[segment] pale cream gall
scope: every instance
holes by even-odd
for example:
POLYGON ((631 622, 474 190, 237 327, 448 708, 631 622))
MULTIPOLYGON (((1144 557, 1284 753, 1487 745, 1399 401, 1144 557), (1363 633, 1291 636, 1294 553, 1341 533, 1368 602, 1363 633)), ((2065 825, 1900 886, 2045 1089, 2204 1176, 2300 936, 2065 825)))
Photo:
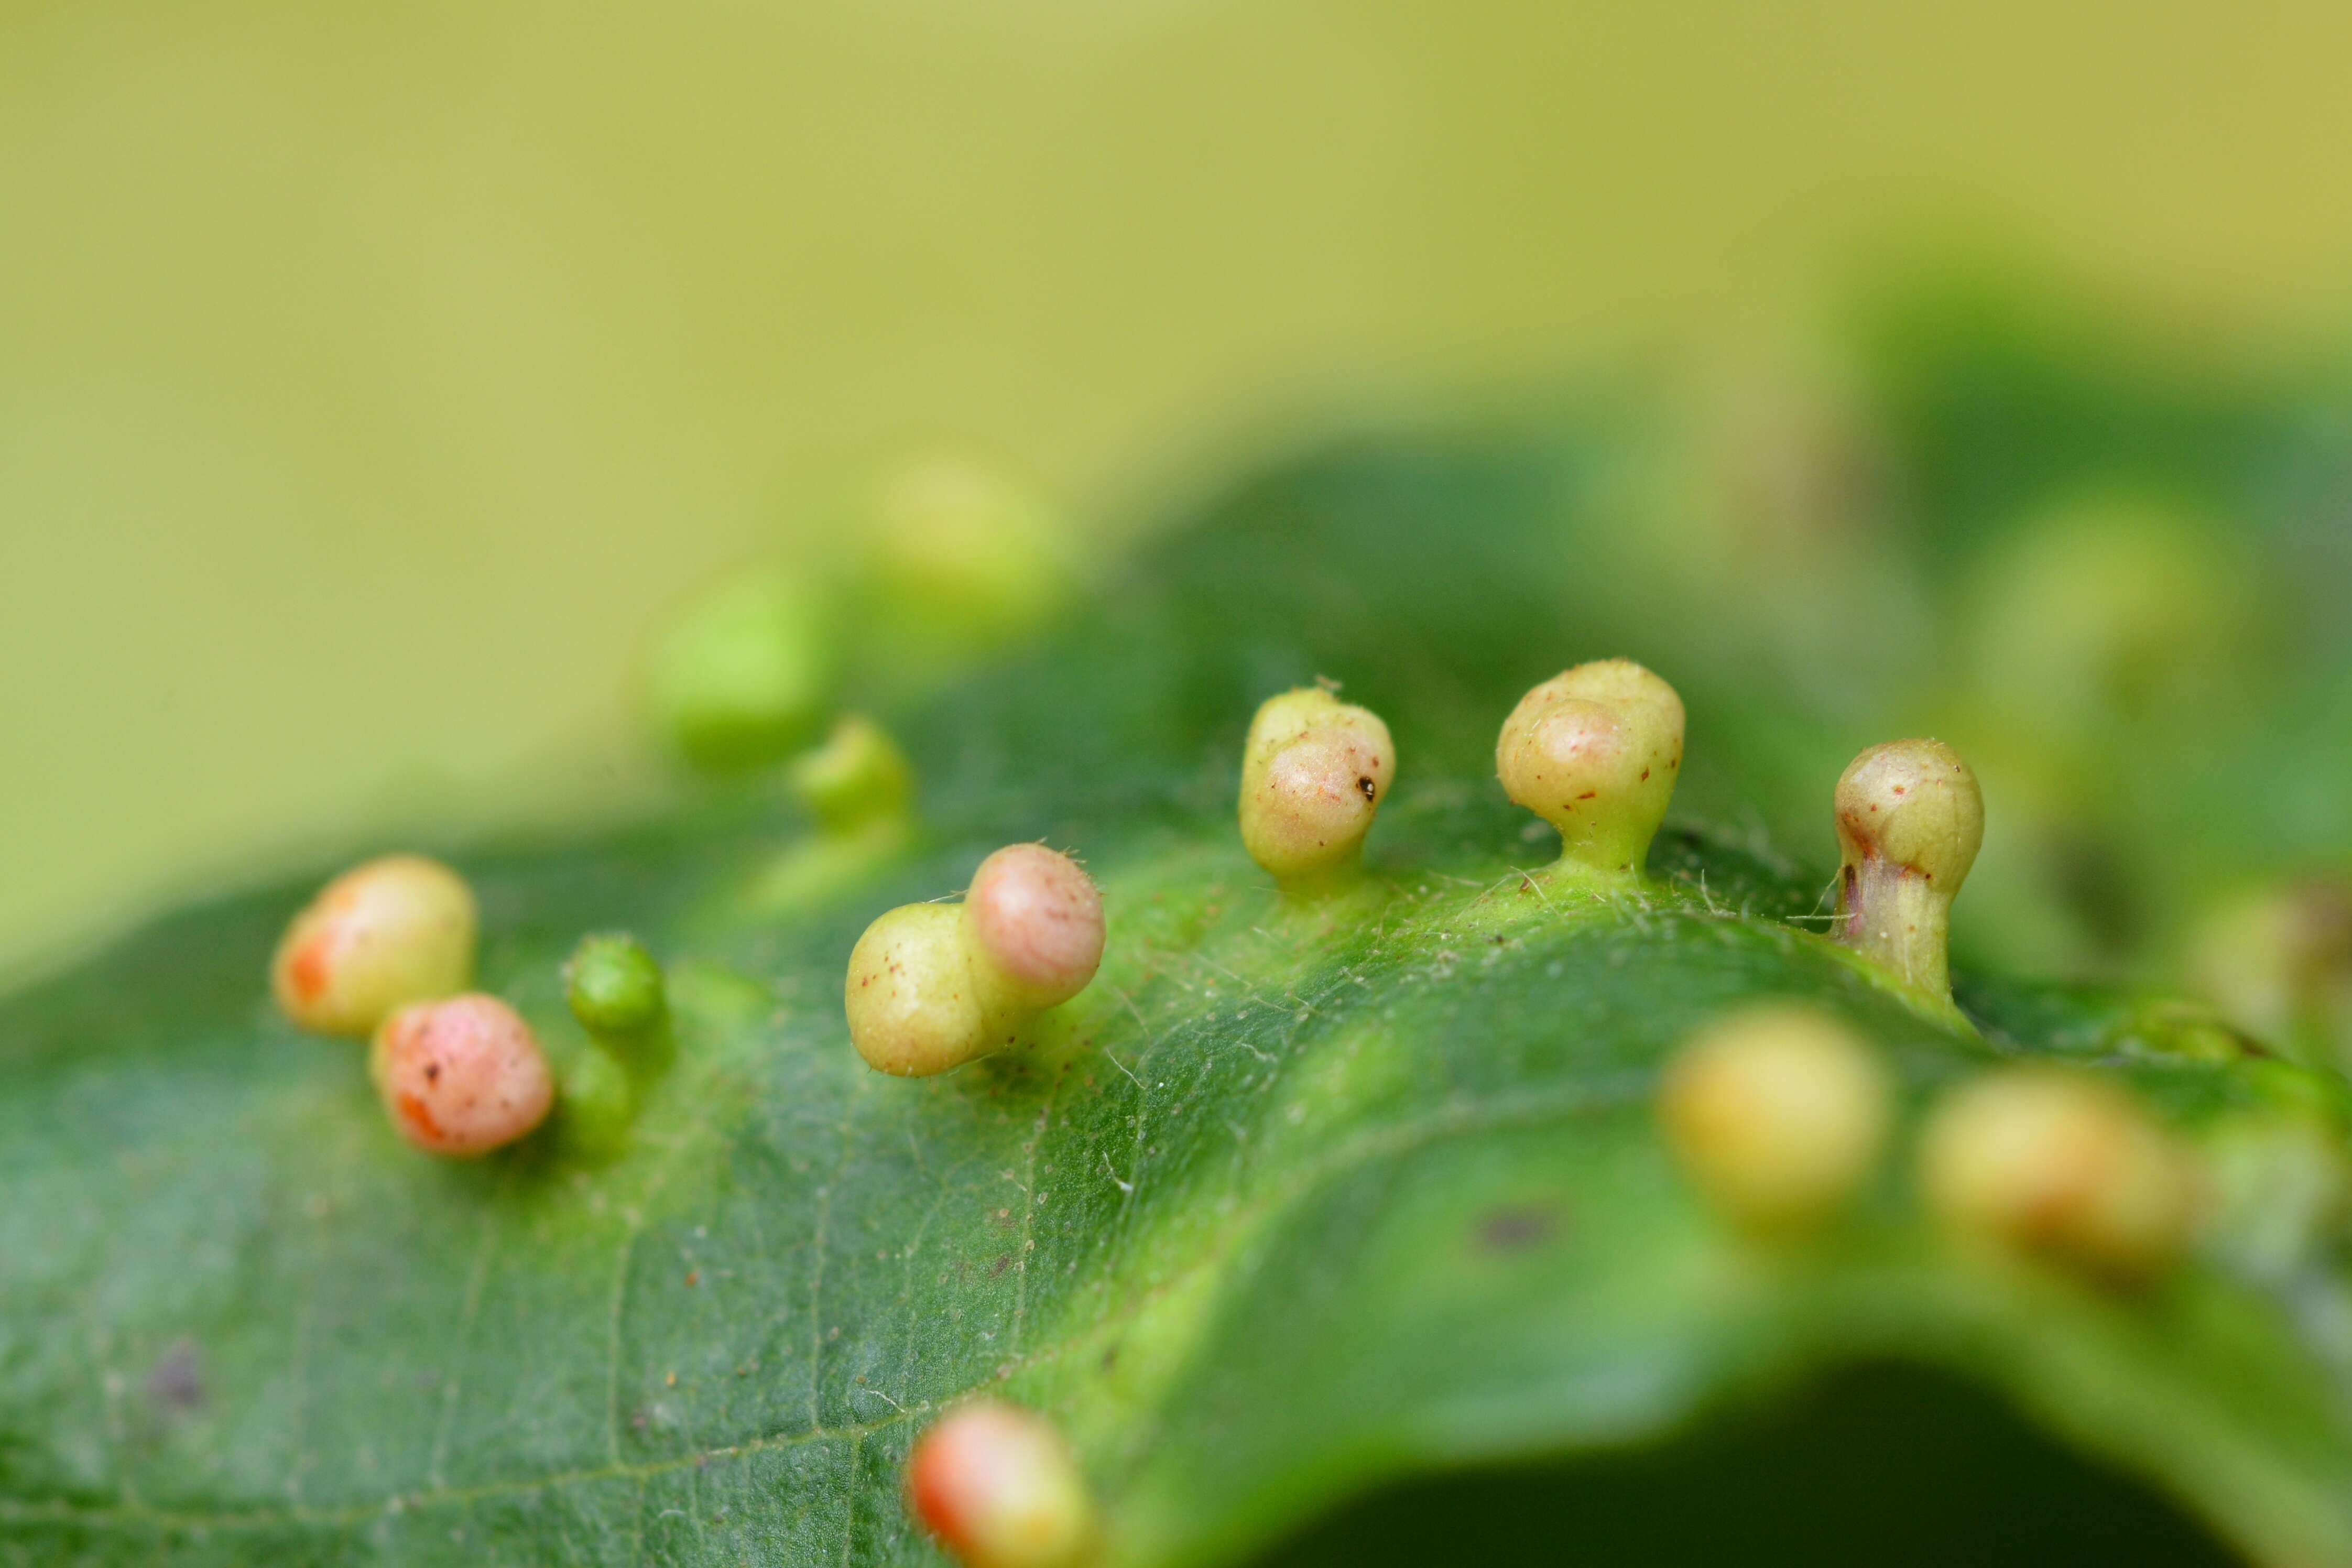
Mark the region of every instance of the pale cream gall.
POLYGON ((1362 707, 1341 702, 1328 689, 1317 687, 1295 689, 1269 699, 1258 708, 1244 744, 1239 809, 1243 844, 1254 859, 1287 889, 1303 890, 1343 879, 1359 868, 1364 840, 1395 776, 1396 756, 1390 731, 1378 715, 1362 707))
POLYGON ((1670 1146, 1695 1184, 1713 1204, 1742 1221, 1770 1228, 1817 1222, 1847 1204, 1878 1169, 1893 1124, 1894 1092, 1890 1078, 1872 1047, 1830 1014, 1798 1005, 1764 1005, 1729 1015, 1698 1032, 1673 1059, 1662 1089, 1659 1112, 1670 1146))
POLYGON ((478 928, 477 901, 463 877, 439 862, 415 855, 393 855, 364 862, 335 878, 290 922, 271 960, 271 984, 278 1005, 296 1025, 322 1033, 365 1038, 396 1007, 460 992, 472 978, 478 928))

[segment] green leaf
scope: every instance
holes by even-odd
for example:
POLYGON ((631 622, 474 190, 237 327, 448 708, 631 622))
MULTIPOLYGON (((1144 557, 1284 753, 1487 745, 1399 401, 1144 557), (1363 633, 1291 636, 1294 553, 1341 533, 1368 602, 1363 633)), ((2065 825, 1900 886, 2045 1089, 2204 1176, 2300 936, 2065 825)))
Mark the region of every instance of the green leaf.
MULTIPOLYGON (((1546 432, 1347 447, 1261 478, 1099 590, 1060 633, 889 719, 917 763, 925 834, 821 879, 777 875, 808 852, 785 808, 730 795, 599 837, 459 852, 484 903, 483 982, 566 1040, 561 964, 584 931, 629 929, 667 963, 675 1056, 640 1068, 639 1120, 624 1152, 593 1160, 553 1135, 476 1164, 420 1157, 383 1125, 354 1047, 301 1037, 270 1014, 261 975, 272 939, 306 889, 279 886, 180 911, 0 1007, 0 1563, 872 1563, 929 1560, 898 1500, 899 1465, 929 1415, 974 1390, 1025 1403, 1064 1424, 1107 1505, 1112 1563, 1221 1564, 1266 1551, 1385 1483, 1440 1476, 1408 1511, 1637 1542, 1612 1506, 1705 1517, 1706 1499, 1836 1486, 1825 1433, 1847 1463, 1923 1429, 1957 1457, 1927 1479, 2065 1510, 2086 1500, 2193 1561, 2204 1531, 2265 1563, 2352 1563, 2352 1295, 2329 1245, 2260 1269, 2209 1258, 2138 1294, 1956 1255, 1927 1226, 1899 1159, 1850 1225, 1791 1250, 1721 1227, 1677 1178, 1652 1124, 1660 1061, 1701 1021, 1751 997, 1809 998, 1876 1038, 1904 1087, 1906 1131, 1933 1092, 1999 1058, 2057 1053, 2126 1077, 2189 1134, 2292 1104, 2343 1110, 2340 1082, 2222 1049, 2132 995, 1962 977, 1978 1031, 1924 1012, 1809 932, 1830 842, 1763 835, 1743 781, 1804 773, 1825 796, 1854 738, 1731 668, 1676 668, 1677 630, 1594 568, 1610 427, 1573 421, 1546 432), (838 993, 849 944, 882 909, 951 891, 996 844, 1038 837, 1081 852, 1106 891, 1111 951, 1057 1044, 927 1081, 880 1079, 848 1047, 838 993), (1490 780, 1493 729, 1521 689, 1576 658, 1640 657, 1681 683, 1693 717, 1684 802, 1640 894, 1601 900, 1522 876, 1548 855, 1490 780), (1391 721, 1402 772, 1371 841, 1371 890, 1313 911, 1286 907, 1241 853, 1230 817, 1240 734, 1257 699, 1322 673, 1391 721), (1754 1426, 1860 1385, 1785 1440, 1754 1426), (1538 1460, 1570 1470, 1461 1473, 1538 1460)), ((1412 1537, 1373 1501, 1293 1546, 1362 1562, 1412 1537)), ((1932 1508, 1889 1538, 1932 1545, 1932 1508)))

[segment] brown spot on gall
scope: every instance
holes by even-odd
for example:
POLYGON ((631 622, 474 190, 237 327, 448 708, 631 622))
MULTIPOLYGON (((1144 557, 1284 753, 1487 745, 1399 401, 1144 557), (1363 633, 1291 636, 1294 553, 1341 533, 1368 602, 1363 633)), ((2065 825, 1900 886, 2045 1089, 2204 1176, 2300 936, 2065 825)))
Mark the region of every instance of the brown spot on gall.
POLYGON ((1477 1227, 1476 1241, 1480 1249, 1499 1254, 1521 1250, 1550 1238, 1557 1227, 1554 1215, 1549 1209, 1532 1205, 1497 1209, 1485 1217, 1477 1227))

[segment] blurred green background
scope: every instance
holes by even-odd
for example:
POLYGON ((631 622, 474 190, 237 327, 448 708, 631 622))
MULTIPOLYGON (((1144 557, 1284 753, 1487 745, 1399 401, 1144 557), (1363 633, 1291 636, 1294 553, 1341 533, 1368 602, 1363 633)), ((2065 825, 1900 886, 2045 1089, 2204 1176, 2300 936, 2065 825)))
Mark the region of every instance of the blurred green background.
POLYGON ((2331 5, 1413 4, 1181 0, 878 0, 622 7, 16 3, 0 10, 0 957, 50 954, 173 889, 257 873, 369 824, 549 821, 613 808, 659 786, 632 708, 633 653, 661 606, 726 564, 821 529, 834 501, 910 452, 973 452, 1063 497, 1088 529, 1115 535, 1204 472, 1369 411, 1485 401, 1638 364, 1698 384, 1729 363, 1805 362, 1819 324, 1885 268, 1928 252, 2008 256, 2245 363, 2334 346, 2351 291, 2352 10, 2331 5))

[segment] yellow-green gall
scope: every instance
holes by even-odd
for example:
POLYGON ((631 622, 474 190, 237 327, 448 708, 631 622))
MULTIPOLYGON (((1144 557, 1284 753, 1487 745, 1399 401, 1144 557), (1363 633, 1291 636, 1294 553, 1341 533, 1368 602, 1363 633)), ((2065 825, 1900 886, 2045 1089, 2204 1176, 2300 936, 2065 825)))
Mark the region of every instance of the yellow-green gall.
POLYGON ((901 821, 908 815, 912 795, 912 771, 903 752, 887 732, 864 714, 851 713, 838 719, 823 744, 794 760, 787 774, 791 792, 828 833, 844 837, 874 823, 901 821))
POLYGON ((617 1152, 625 1143, 635 1109, 635 1093, 624 1068, 604 1049, 590 1045, 565 1064, 561 1078, 557 1109, 560 1131, 565 1144, 593 1157, 617 1152))
POLYGON ((960 1561, 972 1568, 1069 1568, 1084 1557, 1097 1531, 1095 1507, 1087 1483, 1059 1431, 1034 1413, 984 1398, 961 1405, 918 1438, 906 1464, 906 1493, 908 1510, 960 1561))
POLYGON ((2337 878, 2316 876, 2241 893, 2223 902, 2200 922, 2189 943, 2189 966, 2192 983, 2232 1024, 2273 1047, 2311 1065, 2352 1068, 2352 884, 2337 878))
POLYGON ((272 994, 286 1016, 305 1029, 363 1038, 398 1006, 461 992, 472 978, 478 920, 475 897, 462 876, 437 861, 415 855, 393 855, 365 862, 333 879, 291 921, 274 954, 271 968, 272 994))
POLYGON ((2175 498, 2106 486, 2059 496, 2020 521, 1972 593, 1966 620, 1970 672, 1984 700, 2031 740, 2074 756, 2123 721, 2143 721, 2198 710, 2226 697, 2254 639, 2258 599, 2241 563, 2226 549, 2228 528, 2175 498))
POLYGON ((2192 1168, 2170 1134, 2124 1089, 2085 1073, 2039 1066, 1995 1069, 1947 1093, 1930 1114, 1919 1144, 1919 1179, 1924 1196, 1935 1214, 1957 1235, 2065 1262, 2115 1280, 2145 1279, 2180 1254, 2192 1219, 2192 1168))
POLYGON ((962 906, 923 904, 894 909, 873 922, 853 950, 844 992, 852 1043, 871 1068, 899 1076, 924 1076, 944 1071, 1013 1045, 1035 1015, 1073 997, 1092 980, 1103 954, 1106 926, 1099 891, 1076 861, 1040 845, 1024 844, 1001 848, 981 864, 962 906))
POLYGON ((1979 854, 1985 826, 1982 796, 1974 773, 1951 748, 1936 740, 1914 739, 1874 746, 1857 756, 1839 780, 1834 795, 1834 816, 1842 855, 1835 932, 1840 940, 1868 953, 1918 988, 1946 999, 1949 994, 1948 947, 1950 906, 1979 854))
POLYGON ((1604 873, 1638 873, 1672 797, 1683 755, 1685 725, 1684 705, 1671 685, 1641 666, 1622 658, 1576 666, 1529 690, 1503 724, 1496 751, 1497 773, 1509 798, 1549 822, 1561 835, 1563 861, 1604 873))
POLYGON ((806 744, 823 718, 833 692, 835 658, 834 630, 824 601, 814 586, 789 574, 772 571, 744 574, 721 583, 686 605, 656 636, 649 657, 653 704, 675 745, 694 765, 716 771, 740 769, 779 761, 806 744))
POLYGON ((844 999, 853 1044, 870 1068, 898 1076, 926 1076, 945 1071, 1002 1047, 971 972, 961 910, 945 904, 916 904, 891 910, 872 923, 852 950, 844 999))
POLYGON ((1794 1227, 1819 1221, 1845 1205, 1877 1170, 1892 1128, 1894 1094, 1890 1078, 1871 1046, 1832 1016, 1798 1005, 1764 1005, 1726 1016, 1700 1031, 1674 1058, 1662 1088, 1658 1110, 1668 1142, 1682 1167, 1710 1202, 1741 1222, 1764 1228, 1794 1227))
POLYGON ((553 1083, 544 1057, 529 1025, 503 1001, 483 994, 467 994, 440 1001, 415 1004, 387 1017, 375 1034, 371 1054, 371 1073, 394 1127, 406 1142, 431 1152, 459 1157, 476 1155, 512 1142, 537 1128, 553 1102, 553 1083))
POLYGON ((1254 860, 1286 888, 1301 889, 1344 877, 1360 866, 1362 843, 1395 776, 1395 752, 1389 730, 1380 716, 1362 707, 1340 702, 1329 689, 1312 686, 1269 698, 1256 710, 1244 744, 1239 809, 1243 843, 1254 860))
POLYGON ((1034 627, 1067 597, 1075 580, 1067 538, 1058 518, 1038 497, 989 468, 956 458, 924 459, 896 471, 878 488, 865 534, 878 612, 887 620, 895 641, 919 645, 896 652, 945 658, 1002 641, 1034 627))

